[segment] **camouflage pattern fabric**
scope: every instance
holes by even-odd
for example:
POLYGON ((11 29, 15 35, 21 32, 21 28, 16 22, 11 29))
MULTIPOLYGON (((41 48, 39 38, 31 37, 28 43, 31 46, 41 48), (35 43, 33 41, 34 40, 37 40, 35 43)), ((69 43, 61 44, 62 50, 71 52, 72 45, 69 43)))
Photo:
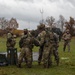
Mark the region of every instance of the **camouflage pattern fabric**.
POLYGON ((51 45, 52 41, 52 36, 50 41, 50 33, 46 33, 46 31, 42 31, 39 35, 40 39, 40 45, 44 44, 43 51, 42 61, 45 68, 48 68, 50 65, 52 61, 51 60, 51 56, 52 50, 51 49, 53 45, 52 43, 51 45))
POLYGON ((64 33, 62 39, 63 37, 64 42, 64 46, 63 51, 65 51, 67 45, 68 48, 68 51, 70 51, 70 45, 71 37, 70 33, 66 34, 68 33, 64 33))
POLYGON ((39 34, 37 38, 39 40, 40 44, 39 52, 38 63, 40 65, 42 58, 43 53, 44 41, 46 33, 44 30, 40 33, 39 34))
POLYGON ((25 59, 27 67, 31 67, 32 61, 32 54, 31 50, 27 47, 23 47, 25 48, 22 48, 20 54, 18 62, 18 64, 21 64, 23 60, 23 57, 25 59))
POLYGON ((55 60, 57 64, 58 66, 59 64, 59 54, 58 53, 59 41, 58 37, 59 37, 55 32, 54 35, 54 45, 53 50, 53 54, 55 58, 55 60))
POLYGON ((16 40, 12 37, 8 38, 7 39, 6 44, 7 48, 14 48, 16 43, 16 40))
POLYGON ((54 54, 57 65, 59 64, 59 58, 57 48, 56 50, 57 46, 56 48, 57 43, 55 42, 58 42, 57 38, 55 37, 53 32, 49 31, 49 32, 44 31, 45 33, 44 35, 42 31, 40 34, 41 34, 40 37, 40 44, 44 44, 43 51, 42 61, 45 68, 49 68, 52 64, 52 57, 51 59, 52 55, 53 54, 54 54))
POLYGON ((30 68, 32 67, 32 49, 34 45, 39 46, 39 42, 34 38, 30 35, 28 35, 27 38, 23 39, 23 44, 19 58, 18 64, 21 64, 22 62, 23 57, 24 58, 26 62, 27 67, 30 68))

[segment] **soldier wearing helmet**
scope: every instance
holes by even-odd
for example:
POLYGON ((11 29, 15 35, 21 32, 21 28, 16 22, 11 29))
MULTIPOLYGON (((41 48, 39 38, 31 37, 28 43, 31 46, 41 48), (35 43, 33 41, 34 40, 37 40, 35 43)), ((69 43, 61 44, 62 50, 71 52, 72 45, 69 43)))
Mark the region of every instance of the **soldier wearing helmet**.
POLYGON ((25 36, 28 32, 28 29, 24 29, 24 34, 25 36))
POLYGON ((13 34, 9 32, 7 35, 7 39, 6 43, 7 49, 12 48, 14 48, 16 43, 16 39, 15 41, 13 34))
POLYGON ((41 38, 45 37, 46 32, 45 31, 45 26, 46 25, 42 24, 38 26, 38 29, 39 33, 37 39, 40 41, 42 39, 41 44, 39 50, 39 51, 38 63, 40 66, 41 62, 43 53, 44 42, 44 39, 43 39, 41 38))
POLYGON ((32 49, 34 46, 34 45, 38 46, 39 44, 39 42, 32 36, 30 32, 29 33, 27 29, 24 29, 24 37, 22 37, 19 43, 20 45, 21 50, 18 61, 18 67, 21 68, 21 64, 24 57, 26 64, 26 66, 29 68, 33 67, 32 66, 32 49))
POLYGON ((70 47, 71 35, 69 31, 69 29, 67 29, 63 35, 62 39, 64 40, 64 44, 63 51, 65 51, 67 45, 68 49, 68 53, 70 51, 70 47))

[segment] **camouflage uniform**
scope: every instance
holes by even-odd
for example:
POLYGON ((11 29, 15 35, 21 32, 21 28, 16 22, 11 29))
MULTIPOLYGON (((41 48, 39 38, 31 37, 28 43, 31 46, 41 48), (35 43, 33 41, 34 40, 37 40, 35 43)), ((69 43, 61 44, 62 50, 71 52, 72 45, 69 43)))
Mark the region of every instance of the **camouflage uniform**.
POLYGON ((57 40, 58 37, 56 39, 56 35, 54 35, 54 33, 52 31, 46 30, 44 31, 43 31, 39 34, 40 40, 40 45, 44 44, 43 45, 43 59, 42 59, 44 67, 49 68, 50 65, 51 67, 52 63, 52 57, 51 59, 52 54, 54 54, 57 65, 59 64, 59 60, 58 51, 57 47, 58 49, 58 43, 57 45, 58 41, 58 38, 57 40))
POLYGON ((52 32, 48 32, 47 34, 47 31, 45 37, 44 42, 44 46, 43 59, 42 59, 44 67, 46 68, 50 68, 48 67, 52 65, 52 61, 51 57, 53 52, 53 46, 54 42, 53 39, 54 41, 53 37, 53 33, 52 32))
MULTIPOLYGON (((26 29, 24 29, 24 34, 23 32, 21 38, 19 42, 20 51, 21 51, 23 46, 24 40, 25 39, 28 37, 28 30, 26 29)), ((27 64, 27 59, 25 57, 25 61, 27 64)))
MULTIPOLYGON (((45 25, 44 24, 40 24, 42 25, 38 26, 38 29, 40 33, 38 34, 37 38, 40 42, 41 38, 39 37, 45 37, 46 32, 45 31, 45 25)), ((38 64, 40 65, 42 59, 43 51, 44 44, 44 40, 42 40, 41 43, 39 50, 39 51, 38 64)))
POLYGON ((7 38, 6 45, 8 50, 8 48, 14 48, 16 43, 16 41, 14 37, 11 33, 8 33, 7 38))
POLYGON ((69 32, 69 30, 66 30, 65 34, 64 32, 62 39, 63 37, 64 42, 64 46, 63 51, 65 51, 67 45, 68 47, 68 53, 70 51, 70 47, 71 35, 69 32))
POLYGON ((39 42, 29 34, 26 35, 28 36, 24 38, 23 41, 22 47, 19 58, 18 63, 18 67, 21 67, 21 65, 23 58, 26 60, 26 64, 28 68, 31 68, 32 64, 32 49, 35 43, 36 46, 40 45, 39 44, 39 42))
POLYGON ((52 43, 51 40, 53 39, 50 39, 54 37, 50 36, 53 34, 50 34, 49 30, 48 32, 45 30, 44 30, 37 36, 39 37, 40 45, 41 47, 43 44, 43 52, 42 61, 45 68, 48 68, 49 66, 52 62, 51 58, 52 50, 51 50, 53 46, 54 45, 50 43, 52 43))
POLYGON ((55 32, 54 34, 54 45, 53 50, 53 54, 55 58, 57 65, 59 65, 59 57, 58 53, 59 41, 59 37, 55 32))
POLYGON ((39 40, 40 41, 40 48, 39 48, 39 57, 38 57, 38 63, 40 66, 41 60, 42 60, 42 55, 43 55, 43 48, 44 48, 44 38, 46 33, 45 31, 43 31, 38 35, 38 37, 41 37, 39 40), (43 38, 42 38, 43 37, 43 38))

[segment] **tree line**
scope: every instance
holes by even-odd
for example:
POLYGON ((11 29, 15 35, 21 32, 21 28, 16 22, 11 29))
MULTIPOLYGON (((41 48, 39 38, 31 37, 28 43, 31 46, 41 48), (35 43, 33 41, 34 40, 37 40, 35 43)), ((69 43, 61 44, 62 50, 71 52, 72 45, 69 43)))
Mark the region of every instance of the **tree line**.
MULTIPOLYGON (((56 21, 55 18, 53 16, 49 16, 46 18, 46 20, 43 19, 39 22, 40 25, 42 23, 45 24, 46 26, 48 26, 52 28, 53 27, 59 28, 59 26, 62 32, 63 32, 64 30, 69 29, 70 30, 71 35, 75 35, 75 21, 73 17, 70 17, 68 21, 64 18, 64 16, 62 15, 59 16, 59 19, 56 21), (64 28, 66 28, 64 29, 64 28)), ((21 32, 23 33, 23 31, 20 32, 19 30, 16 29, 19 27, 19 25, 17 21, 15 18, 12 18, 9 20, 4 18, 4 17, 0 18, 0 37, 2 34, 5 34, 8 33, 8 31, 13 31, 14 32, 14 34, 18 35, 20 33, 21 34, 21 32), (2 33, 3 32, 3 33, 2 33), (18 32, 19 32, 19 33, 18 32)))

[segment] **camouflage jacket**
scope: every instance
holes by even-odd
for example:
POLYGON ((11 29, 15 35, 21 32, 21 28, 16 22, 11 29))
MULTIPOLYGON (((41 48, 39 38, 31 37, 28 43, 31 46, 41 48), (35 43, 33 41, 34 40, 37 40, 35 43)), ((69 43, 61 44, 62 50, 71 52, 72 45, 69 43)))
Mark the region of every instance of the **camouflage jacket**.
POLYGON ((21 48, 23 47, 27 47, 31 49, 32 49, 34 45, 37 46, 39 46, 39 42, 33 37, 28 35, 29 36, 24 37, 20 40, 19 44, 21 48))
POLYGON ((62 39, 65 41, 70 41, 71 39, 71 34, 64 33, 62 39))
POLYGON ((50 32, 43 31, 38 35, 39 43, 40 41, 40 46, 44 44, 44 46, 49 46, 49 44, 50 44, 54 45, 58 43, 58 37, 55 37, 57 36, 53 34, 55 33, 48 31, 50 32))
POLYGON ((42 32, 38 34, 37 38, 40 44, 41 47, 43 45, 45 41, 46 31, 42 31, 42 32))
POLYGON ((6 42, 6 46, 9 47, 14 47, 16 43, 16 40, 15 39, 11 37, 12 38, 8 38, 6 42))

